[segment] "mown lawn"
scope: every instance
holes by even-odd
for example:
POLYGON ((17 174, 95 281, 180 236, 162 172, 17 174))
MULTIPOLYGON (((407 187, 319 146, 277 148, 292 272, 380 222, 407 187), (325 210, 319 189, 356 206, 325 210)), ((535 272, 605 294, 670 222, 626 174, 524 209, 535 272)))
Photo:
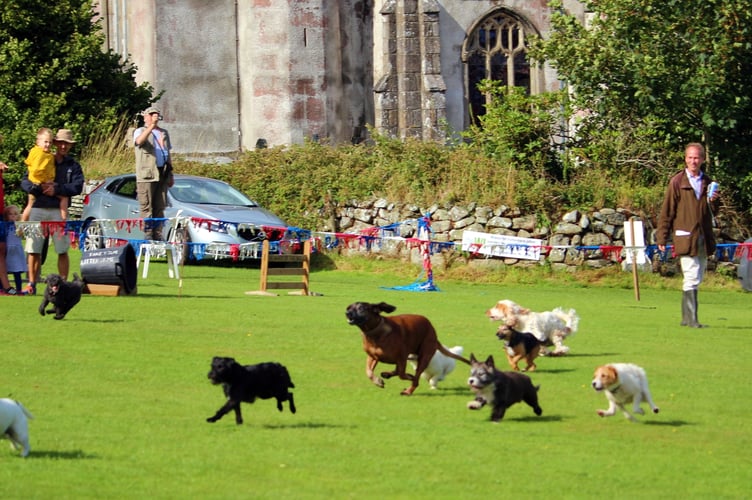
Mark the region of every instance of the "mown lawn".
POLYGON ((734 289, 700 291, 700 317, 712 327, 699 331, 679 327, 680 291, 643 287, 639 303, 630 289, 594 288, 574 284, 482 285, 457 281, 438 281, 440 292, 406 292, 383 289, 411 282, 392 273, 332 270, 313 272, 310 287, 321 296, 250 297, 243 292, 258 289, 259 269, 187 265, 181 291, 162 262, 152 262, 148 279, 139 279, 137 297, 87 296, 62 322, 37 314, 40 297, 1 298, 3 369, 0 376, 0 395, 18 398, 32 411, 30 457, 21 459, 4 444, 0 448, 0 498, 551 498, 745 498, 752 483, 747 379, 750 295, 734 289), (464 405, 473 398, 466 386, 468 368, 462 364, 433 392, 424 381, 412 397, 399 396, 408 382, 392 379, 380 390, 365 378, 360 333, 344 319, 345 306, 354 301, 387 301, 403 312, 424 314, 433 321, 445 346, 461 345, 481 358, 493 353, 503 370, 508 365, 484 311, 500 298, 509 298, 539 311, 561 305, 576 308, 581 317, 579 333, 569 341, 571 355, 560 358, 541 358, 532 379, 540 386, 541 418, 524 405, 514 406, 500 424, 490 423, 490 409, 472 413, 464 405), (221 390, 205 378, 213 355, 234 356, 243 364, 274 360, 287 365, 295 385, 296 414, 277 412, 273 400, 244 405, 245 424, 237 427, 231 414, 214 424, 204 422, 224 402, 221 390), (647 414, 632 424, 620 415, 599 419, 595 409, 606 407, 606 398, 589 387, 595 366, 610 361, 635 362, 647 370, 659 415, 647 414))

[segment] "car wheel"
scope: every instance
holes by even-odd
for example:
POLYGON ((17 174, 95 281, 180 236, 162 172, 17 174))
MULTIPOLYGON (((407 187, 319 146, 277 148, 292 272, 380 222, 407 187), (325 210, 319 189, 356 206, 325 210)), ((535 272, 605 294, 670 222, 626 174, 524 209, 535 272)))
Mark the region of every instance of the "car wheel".
POLYGON ((95 219, 91 219, 86 222, 84 233, 84 242, 83 247, 84 251, 88 251, 102 249, 105 247, 105 240, 103 234, 102 226, 95 219))

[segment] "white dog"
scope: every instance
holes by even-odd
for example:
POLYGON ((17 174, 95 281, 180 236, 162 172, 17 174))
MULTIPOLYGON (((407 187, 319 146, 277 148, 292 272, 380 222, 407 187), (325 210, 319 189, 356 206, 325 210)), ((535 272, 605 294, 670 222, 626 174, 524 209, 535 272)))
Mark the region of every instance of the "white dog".
MULTIPOLYGON (((455 359, 448 357, 437 350, 431 360, 427 368, 423 371, 422 376, 429 382, 431 389, 436 389, 438 382, 444 380, 445 377, 455 369, 456 363, 455 359)), ((462 346, 457 346, 447 349, 451 352, 460 356, 462 355, 464 350, 462 346)), ((411 354, 408 358, 414 370, 416 368, 415 355, 411 354)))
POLYGON ((506 325, 518 331, 531 333, 545 346, 556 346, 551 354, 542 348, 541 355, 563 355, 569 352, 569 348, 563 344, 565 338, 573 335, 578 329, 579 317, 574 309, 565 310, 561 308, 557 308, 551 311, 539 312, 533 312, 510 300, 500 300, 490 309, 485 314, 492 320, 504 321, 506 325))
POLYGON ((653 401, 648 386, 647 376, 643 368, 633 364, 625 363, 614 363, 600 366, 595 371, 592 386, 596 391, 604 391, 610 404, 608 410, 597 410, 598 415, 602 417, 615 415, 617 406, 629 420, 635 421, 634 417, 626 410, 625 405, 633 402, 633 413, 643 415, 645 411, 639 406, 644 399, 655 414, 660 411, 653 401))
POLYGON ((30 448, 29 444, 28 423, 27 419, 34 419, 31 414, 21 403, 11 399, 4 398, 0 400, 0 437, 5 436, 11 441, 12 448, 17 450, 21 448, 21 456, 25 457, 29 454, 30 448))

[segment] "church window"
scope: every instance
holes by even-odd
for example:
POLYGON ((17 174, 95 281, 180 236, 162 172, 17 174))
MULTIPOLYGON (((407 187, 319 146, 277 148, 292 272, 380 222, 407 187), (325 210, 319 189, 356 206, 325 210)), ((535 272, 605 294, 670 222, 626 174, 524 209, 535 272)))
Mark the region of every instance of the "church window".
POLYGON ((465 41, 463 49, 463 61, 465 65, 468 102, 470 116, 474 119, 484 114, 487 97, 476 88, 481 80, 487 79, 499 81, 509 87, 522 87, 529 93, 537 93, 536 67, 531 65, 527 57, 527 46, 528 38, 535 35, 534 29, 527 23, 507 10, 500 10, 486 17, 476 24, 465 41))

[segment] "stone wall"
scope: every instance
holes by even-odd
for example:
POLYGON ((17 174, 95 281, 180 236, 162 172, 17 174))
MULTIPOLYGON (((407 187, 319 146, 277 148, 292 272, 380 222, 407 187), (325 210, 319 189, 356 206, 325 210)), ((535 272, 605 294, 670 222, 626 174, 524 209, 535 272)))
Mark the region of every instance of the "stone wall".
MULTIPOLYGON (((463 232, 467 230, 493 234, 543 240, 543 245, 551 248, 537 261, 503 258, 486 259, 482 254, 473 260, 483 260, 505 265, 536 265, 546 260, 554 269, 573 270, 581 267, 594 268, 623 264, 624 250, 614 252, 610 247, 625 246, 625 225, 632 217, 643 221, 645 243, 655 245, 655 221, 641 219, 624 209, 603 208, 592 212, 571 211, 563 215, 560 220, 547 223, 534 214, 527 214, 518 209, 505 206, 495 207, 481 206, 474 203, 463 205, 444 206, 436 205, 424 209, 415 205, 393 203, 382 198, 361 202, 352 201, 335 209, 334 227, 326 227, 327 231, 350 233, 366 232, 371 228, 395 225, 394 235, 404 238, 418 238, 418 219, 426 215, 431 217, 431 241, 455 244, 443 246, 432 258, 434 266, 441 266, 448 260, 446 253, 456 253, 461 250, 463 232), (581 247, 602 247, 602 249, 591 249, 583 251, 581 247)), ((381 250, 396 256, 409 256, 414 260, 420 261, 419 250, 408 244, 387 243, 381 250)), ((662 263, 654 259, 649 268, 658 271, 671 273, 677 271, 671 259, 662 263)), ((735 238, 729 238, 728 232, 719 227, 716 236, 719 243, 731 243, 743 241, 741 233, 735 238)), ((345 251, 364 251, 363 247, 352 246, 345 251)), ((711 257, 710 269, 716 264, 711 257)))

